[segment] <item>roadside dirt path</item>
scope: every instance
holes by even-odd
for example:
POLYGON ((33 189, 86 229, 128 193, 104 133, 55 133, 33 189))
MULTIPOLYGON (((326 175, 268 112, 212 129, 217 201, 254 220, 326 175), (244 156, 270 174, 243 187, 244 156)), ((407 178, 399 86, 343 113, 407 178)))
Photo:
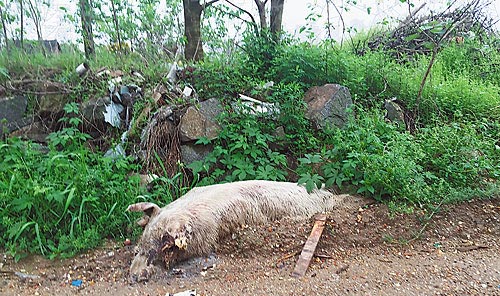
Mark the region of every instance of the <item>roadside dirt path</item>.
POLYGON ((304 222, 284 220, 257 227, 243 228, 225 241, 212 257, 193 260, 179 266, 174 270, 161 275, 147 283, 129 285, 127 281, 127 271, 133 255, 133 246, 124 246, 122 242, 108 242, 105 247, 71 259, 51 261, 35 256, 24 259, 16 264, 4 254, 0 259, 0 295, 165 295, 193 289, 200 295, 500 295, 500 199, 474 201, 443 207, 426 226, 420 237, 415 239, 427 222, 423 213, 390 215, 385 205, 375 204, 363 208, 354 202, 329 215, 326 228, 316 250, 316 255, 305 277, 296 280, 290 276, 299 253, 310 232, 313 220, 304 222), (39 276, 35 279, 21 279, 11 272, 17 272, 39 276), (81 287, 71 286, 74 280, 81 280, 81 287))

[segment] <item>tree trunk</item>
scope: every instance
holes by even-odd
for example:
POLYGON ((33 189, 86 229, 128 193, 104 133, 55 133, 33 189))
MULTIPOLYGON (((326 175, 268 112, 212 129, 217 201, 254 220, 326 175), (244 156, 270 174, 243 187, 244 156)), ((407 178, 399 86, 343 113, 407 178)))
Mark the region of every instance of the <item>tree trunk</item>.
POLYGON ((271 0, 270 24, 270 30, 274 38, 277 40, 282 30, 282 18, 284 6, 284 0, 271 0))
POLYGON ((0 6, 0 17, 2 24, 4 37, 5 45, 7 52, 9 52, 9 46, 8 42, 7 33, 6 24, 4 14, 2 8, 2 6, 0 6))
POLYGON ((112 11, 113 15, 113 20, 115 28, 117 39, 118 45, 118 49, 119 53, 122 53, 122 42, 120 34, 120 30, 118 20, 114 3, 114 0, 111 0, 112 11))
POLYGON ((40 13, 38 9, 38 7, 35 7, 32 1, 28 0, 28 3, 31 15, 32 18, 34 23, 37 35, 39 48, 44 56, 47 56, 43 42, 44 43, 42 35, 41 26, 41 18, 40 13))
POLYGON ((95 57, 95 46, 93 37, 92 20, 93 22, 92 9, 89 0, 79 0, 80 12, 81 21, 82 29, 82 35, 84 44, 84 48, 86 59, 90 60, 90 59, 95 57))
POLYGON ((184 16, 185 38, 186 36, 187 41, 185 49, 185 59, 190 60, 198 61, 203 59, 204 54, 202 46, 201 33, 201 15, 203 8, 197 0, 183 0, 184 16))
POLYGON ((260 21, 261 28, 262 30, 267 28, 268 27, 267 24, 266 14, 265 7, 268 0, 263 1, 257 0, 255 0, 256 5, 257 5, 260 21))
POLYGON ((19 0, 20 6, 20 46, 21 50, 24 50, 24 13, 23 0, 19 0))

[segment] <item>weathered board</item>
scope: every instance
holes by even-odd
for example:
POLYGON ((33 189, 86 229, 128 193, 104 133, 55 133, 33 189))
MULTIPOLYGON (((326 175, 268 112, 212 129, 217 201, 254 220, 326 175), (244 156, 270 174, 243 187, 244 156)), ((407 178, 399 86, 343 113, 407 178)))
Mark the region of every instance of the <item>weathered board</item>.
POLYGON ((304 246, 297 262, 294 270, 290 276, 297 278, 304 276, 309 266, 322 233, 326 222, 326 215, 322 214, 316 216, 316 220, 310 235, 304 246))

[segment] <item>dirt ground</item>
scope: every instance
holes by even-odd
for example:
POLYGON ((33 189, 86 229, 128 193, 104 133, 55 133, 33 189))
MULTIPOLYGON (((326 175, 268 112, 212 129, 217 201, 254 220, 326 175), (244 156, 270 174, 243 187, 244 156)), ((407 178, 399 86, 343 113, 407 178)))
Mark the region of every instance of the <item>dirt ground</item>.
POLYGON ((313 220, 303 221, 283 220, 256 227, 245 227, 225 240, 211 257, 194 259, 158 276, 147 283, 129 285, 127 271, 133 256, 133 246, 124 246, 124 242, 110 242, 103 247, 72 259, 51 261, 35 256, 24 259, 17 264, 3 254, 0 260, 0 295, 167 295, 193 289, 200 295, 500 295, 500 199, 473 201, 451 206, 443 206, 429 221, 423 213, 391 215, 384 205, 374 204, 361 207, 357 199, 330 214, 312 263, 304 278, 298 279, 290 277, 299 253, 312 228, 313 220), (13 272, 19 272, 38 278, 23 278, 13 272), (81 280, 81 287, 72 286, 73 280, 81 280))

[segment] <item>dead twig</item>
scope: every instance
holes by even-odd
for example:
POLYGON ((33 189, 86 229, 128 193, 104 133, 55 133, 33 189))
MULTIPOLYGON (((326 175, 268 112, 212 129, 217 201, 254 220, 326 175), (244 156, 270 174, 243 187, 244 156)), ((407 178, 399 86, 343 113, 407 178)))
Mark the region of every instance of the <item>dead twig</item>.
POLYGON ((294 257, 300 253, 300 250, 297 250, 282 257, 277 260, 276 264, 278 264, 284 261, 293 257, 294 257))
POLYGON ((490 247, 483 245, 470 245, 472 246, 468 246, 458 247, 457 250, 462 252, 473 251, 471 250, 486 249, 490 247))
POLYGON ((322 254, 314 254, 314 257, 322 259, 333 259, 333 256, 322 254))

